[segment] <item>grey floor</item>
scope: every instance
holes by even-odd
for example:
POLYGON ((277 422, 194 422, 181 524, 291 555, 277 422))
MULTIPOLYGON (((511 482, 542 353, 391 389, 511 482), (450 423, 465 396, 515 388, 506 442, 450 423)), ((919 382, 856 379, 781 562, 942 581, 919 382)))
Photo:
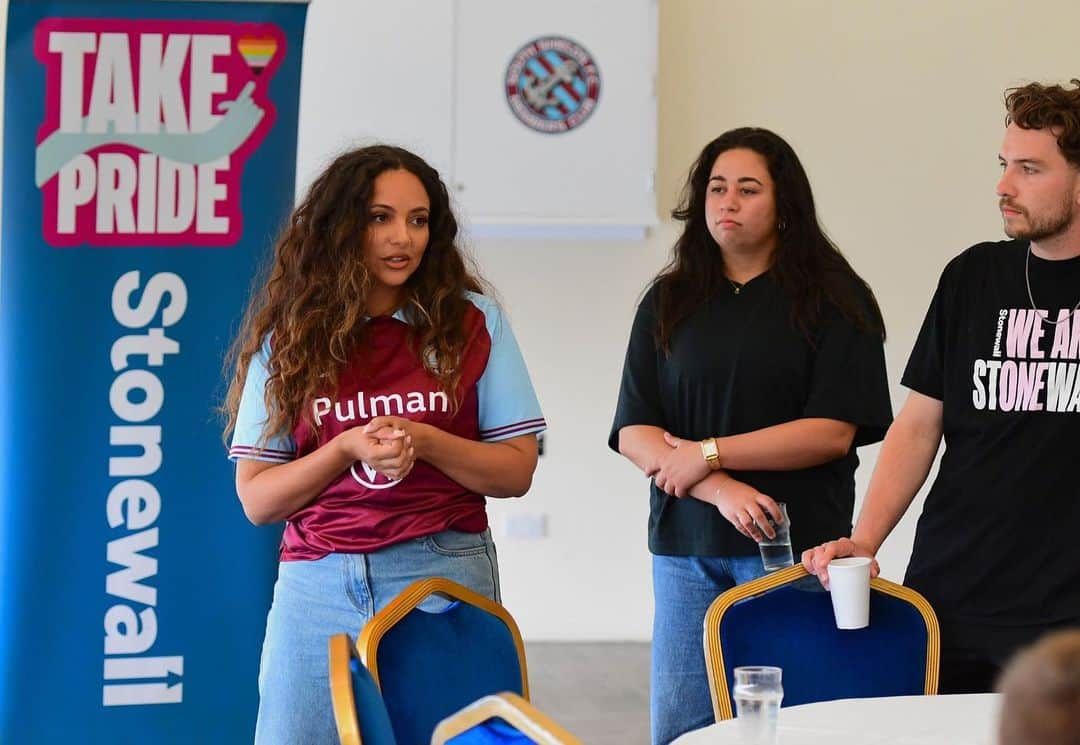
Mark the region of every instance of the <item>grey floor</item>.
POLYGON ((576 643, 528 642, 526 649, 531 698, 532 703, 557 721, 587 745, 649 745, 648 691, 649 679, 649 645, 645 643, 576 643))

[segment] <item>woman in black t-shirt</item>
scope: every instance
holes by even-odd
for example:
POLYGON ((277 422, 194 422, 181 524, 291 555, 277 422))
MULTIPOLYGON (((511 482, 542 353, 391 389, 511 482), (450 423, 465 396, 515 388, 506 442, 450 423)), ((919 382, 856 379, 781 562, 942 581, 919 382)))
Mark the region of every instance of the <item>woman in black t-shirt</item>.
POLYGON ((652 282, 639 307, 631 334, 610 445, 652 478, 649 543, 652 554, 655 605, 651 697, 653 743, 663 743, 713 720, 700 637, 705 611, 717 594, 764 573, 756 542, 772 531, 765 514, 780 518, 777 502, 787 503, 795 551, 850 528, 854 499, 855 447, 880 440, 892 419, 883 351, 884 324, 873 293, 819 228, 808 178, 792 148, 776 134, 761 128, 732 129, 707 145, 694 164, 674 218, 685 224, 669 263, 652 282))

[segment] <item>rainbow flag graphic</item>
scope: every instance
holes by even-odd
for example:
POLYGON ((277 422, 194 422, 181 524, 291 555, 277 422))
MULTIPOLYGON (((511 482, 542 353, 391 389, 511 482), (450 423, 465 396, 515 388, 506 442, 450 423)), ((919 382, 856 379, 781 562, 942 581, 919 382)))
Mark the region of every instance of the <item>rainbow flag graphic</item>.
POLYGON ((237 42, 239 52, 254 73, 258 76, 272 60, 277 50, 277 42, 271 37, 264 38, 240 37, 237 42))

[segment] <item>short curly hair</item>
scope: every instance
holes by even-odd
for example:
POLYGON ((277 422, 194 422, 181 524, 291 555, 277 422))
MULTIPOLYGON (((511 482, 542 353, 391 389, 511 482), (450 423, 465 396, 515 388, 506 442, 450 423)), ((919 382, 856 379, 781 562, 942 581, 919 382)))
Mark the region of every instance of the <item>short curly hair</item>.
POLYGON ((1058 145, 1063 155, 1073 166, 1080 168, 1080 79, 1071 79, 1072 88, 1056 85, 1046 85, 1035 83, 1009 89, 1005 92, 1006 126, 1013 122, 1022 129, 1049 129, 1056 135, 1058 145))

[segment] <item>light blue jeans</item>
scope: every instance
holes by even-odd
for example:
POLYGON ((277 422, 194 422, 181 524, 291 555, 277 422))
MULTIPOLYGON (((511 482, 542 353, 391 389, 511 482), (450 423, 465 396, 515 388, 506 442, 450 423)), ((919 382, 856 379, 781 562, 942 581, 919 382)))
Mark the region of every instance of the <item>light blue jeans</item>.
POLYGON ((716 597, 728 589, 766 574, 760 556, 713 557, 659 556, 653 555, 653 578, 655 607, 652 644, 650 693, 651 735, 653 745, 666 745, 680 735, 714 722, 703 648, 703 624, 708 607, 716 597))
MULTIPOLYGON (((328 638, 344 631, 355 637, 366 622, 414 580, 435 576, 446 577, 498 602, 500 598, 496 552, 489 530, 479 534, 446 531, 423 538, 412 539, 369 554, 332 554, 315 561, 281 561, 266 629, 259 676, 260 703, 255 736, 256 745, 335 745, 339 742, 332 710, 328 677, 328 638)), ((432 597, 420 607, 436 611, 447 601, 432 597)))

